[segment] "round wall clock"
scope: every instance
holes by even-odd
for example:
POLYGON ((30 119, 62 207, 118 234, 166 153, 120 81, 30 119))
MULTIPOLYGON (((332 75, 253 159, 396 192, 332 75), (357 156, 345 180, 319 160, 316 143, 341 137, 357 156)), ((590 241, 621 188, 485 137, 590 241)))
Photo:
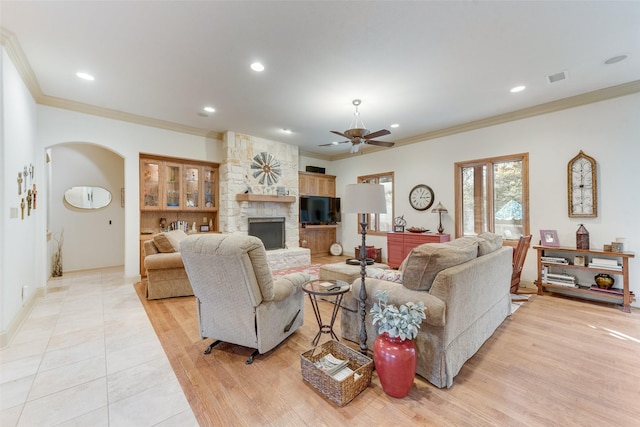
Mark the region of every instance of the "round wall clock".
POLYGON ((272 155, 266 152, 261 152, 254 157, 250 168, 254 170, 253 177, 257 179, 260 184, 266 184, 270 186, 278 182, 281 175, 281 163, 272 155))
POLYGON ((434 193, 432 189, 428 186, 423 184, 419 184, 412 188, 409 194, 409 200, 411 207, 417 210, 422 211, 426 210, 431 207, 434 201, 434 193))
POLYGON ((596 165, 596 160, 580 151, 578 155, 569 161, 568 166, 568 211, 569 217, 597 217, 597 188, 596 165))
POLYGON ((336 242, 337 243, 333 243, 330 247, 330 251, 331 255, 337 256, 342 255, 343 250, 342 245, 336 242))

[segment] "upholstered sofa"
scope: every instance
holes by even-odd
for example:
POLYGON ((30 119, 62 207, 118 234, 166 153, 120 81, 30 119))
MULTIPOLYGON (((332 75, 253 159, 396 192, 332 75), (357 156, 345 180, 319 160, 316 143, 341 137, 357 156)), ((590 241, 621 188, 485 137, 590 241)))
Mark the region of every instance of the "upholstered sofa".
MULTIPOLYGON (((387 290, 388 303, 398 306, 409 301, 423 301, 426 307, 426 319, 422 324, 415 342, 418 353, 417 373, 439 388, 451 387, 454 379, 465 362, 472 357, 510 313, 510 283, 512 268, 512 247, 502 247, 502 237, 489 233, 478 236, 465 237, 446 243, 429 243, 414 248, 403 262, 398 271, 370 270, 365 281, 367 294, 366 311, 367 347, 371 349, 378 334, 376 327, 372 326, 370 312, 377 291, 387 290)), ((358 297, 362 280, 358 279, 352 283, 351 292, 344 296, 341 320, 342 338, 359 343, 360 319, 358 311, 358 297)))
POLYGON ((181 230, 174 230, 164 233, 156 234, 153 238, 144 242, 144 254, 145 252, 144 264, 147 274, 146 295, 147 299, 156 299, 185 296, 190 296, 194 294, 186 272, 184 266, 182 257, 179 251, 180 243, 188 235, 181 230))

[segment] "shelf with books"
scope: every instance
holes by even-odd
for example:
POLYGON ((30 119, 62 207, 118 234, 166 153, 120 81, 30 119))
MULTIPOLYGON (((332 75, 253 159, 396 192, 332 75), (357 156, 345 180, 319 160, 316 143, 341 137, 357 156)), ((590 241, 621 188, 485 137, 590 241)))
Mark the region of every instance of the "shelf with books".
POLYGON ((630 313, 630 303, 636 300, 634 293, 629 290, 629 265, 628 260, 636 255, 631 252, 610 252, 586 249, 579 249, 567 247, 556 247, 534 246, 533 248, 537 250, 538 276, 535 283, 538 288, 538 294, 542 295, 546 289, 554 292, 565 293, 575 296, 596 299, 604 299, 621 304, 624 312, 630 313), (576 278, 572 279, 574 273, 578 275, 585 272, 593 274, 604 273, 621 276, 622 282, 622 289, 607 292, 595 285, 582 283, 576 278), (571 264, 570 259, 579 259, 584 265, 571 264), (572 272, 571 276, 568 271, 572 272))

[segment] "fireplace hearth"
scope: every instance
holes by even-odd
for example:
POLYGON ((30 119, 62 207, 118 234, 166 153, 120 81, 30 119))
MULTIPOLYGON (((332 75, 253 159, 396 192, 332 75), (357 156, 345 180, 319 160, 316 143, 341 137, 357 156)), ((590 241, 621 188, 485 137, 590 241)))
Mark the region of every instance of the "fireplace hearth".
POLYGON ((285 217, 254 217, 252 218, 248 218, 248 235, 254 236, 260 238, 264 245, 266 250, 285 249, 285 217))

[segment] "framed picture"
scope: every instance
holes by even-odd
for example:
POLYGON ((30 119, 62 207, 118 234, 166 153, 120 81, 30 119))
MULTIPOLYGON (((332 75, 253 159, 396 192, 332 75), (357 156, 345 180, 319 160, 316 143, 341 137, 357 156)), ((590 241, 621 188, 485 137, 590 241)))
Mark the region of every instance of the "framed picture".
POLYGON ((540 230, 541 242, 541 246, 554 247, 558 247, 560 246, 558 238, 557 231, 555 230, 540 230))
POLYGON ((210 230, 208 225, 200 225, 200 232, 209 232, 210 230))
POLYGON ((404 226, 400 225, 394 225, 394 232, 404 232, 404 226))

